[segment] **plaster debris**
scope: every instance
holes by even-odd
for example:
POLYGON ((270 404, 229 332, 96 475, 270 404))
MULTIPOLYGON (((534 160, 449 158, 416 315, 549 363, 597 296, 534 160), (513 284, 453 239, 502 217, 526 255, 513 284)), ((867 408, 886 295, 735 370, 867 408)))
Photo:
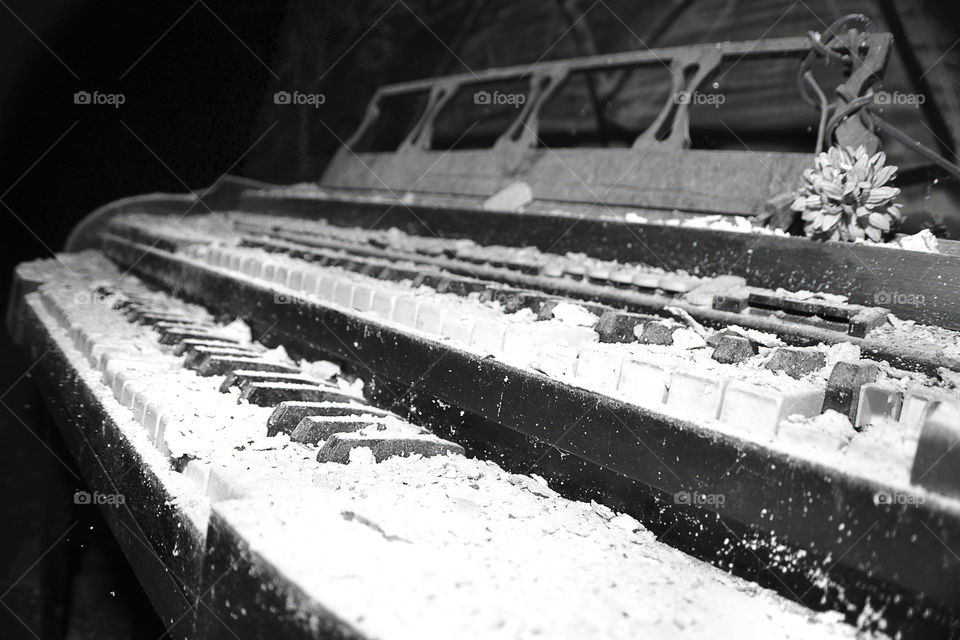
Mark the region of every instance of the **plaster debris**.
POLYGON ((940 253, 939 243, 938 240, 929 229, 924 229, 915 234, 900 236, 895 242, 900 248, 913 251, 932 253, 940 253))
POLYGON ((562 323, 575 326, 590 327, 594 326, 599 318, 585 309, 581 306, 566 302, 560 302, 553 308, 552 312, 553 318, 562 323))

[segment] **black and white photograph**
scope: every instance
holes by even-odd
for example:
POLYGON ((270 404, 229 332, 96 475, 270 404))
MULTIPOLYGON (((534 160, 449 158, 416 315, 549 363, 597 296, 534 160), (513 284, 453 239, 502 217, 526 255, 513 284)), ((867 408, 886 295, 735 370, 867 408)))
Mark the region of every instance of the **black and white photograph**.
POLYGON ((960 640, 960 4, 943 0, 172 0, 0 0, 0 640, 960 640))

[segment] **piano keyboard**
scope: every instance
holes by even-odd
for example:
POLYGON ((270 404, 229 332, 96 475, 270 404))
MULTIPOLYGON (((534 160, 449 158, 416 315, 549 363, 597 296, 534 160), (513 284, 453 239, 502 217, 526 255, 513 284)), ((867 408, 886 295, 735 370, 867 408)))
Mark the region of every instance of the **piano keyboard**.
POLYGON ((790 638, 856 636, 837 614, 817 614, 658 542, 637 520, 598 504, 563 499, 536 475, 512 475, 491 462, 465 457, 463 449, 392 413, 369 405, 353 381, 330 362, 310 362, 261 345, 242 322, 221 323, 203 309, 147 286, 92 254, 71 257, 63 267, 49 260, 20 267, 21 289, 36 288, 20 301, 14 328, 39 356, 38 376, 63 388, 80 437, 106 464, 111 488, 129 494, 125 503, 144 530, 120 522, 145 545, 153 543, 162 572, 174 579, 189 606, 164 618, 177 637, 229 637, 234 629, 284 631, 284 637, 309 637, 326 632, 342 637, 533 637, 628 637, 690 633, 709 637, 737 630, 790 638), (124 464, 136 457, 136 474, 110 467, 120 458, 124 464))
MULTIPOLYGON (((222 233, 209 244, 189 243, 177 254, 216 270, 272 287, 279 306, 301 300, 329 305, 480 356, 484 356, 677 418, 703 422, 705 427, 884 483, 891 491, 910 490, 910 479, 926 407, 937 402, 956 410, 959 394, 932 376, 875 365, 858 345, 845 342, 802 347, 786 345, 779 336, 733 326, 719 332, 707 330, 687 313, 678 319, 626 312, 531 290, 501 286, 412 261, 418 256, 453 252, 485 257, 486 262, 532 270, 539 264, 582 264, 582 260, 546 256, 533 250, 479 249, 470 243, 416 238, 397 232, 373 233, 302 222, 284 226, 287 235, 321 239, 316 242, 275 246, 270 252, 244 245, 263 244, 241 235, 222 233), (333 241, 349 246, 388 243, 407 252, 388 260, 312 248, 333 241), (869 374, 850 376, 850 369, 869 374)), ((706 303, 715 308, 718 296, 740 295, 759 306, 759 293, 736 282, 717 283, 680 274, 666 274, 634 266, 630 282, 651 277, 651 290, 675 296, 700 290, 710 293, 706 303)), ((802 299, 771 293, 762 303, 807 309, 815 319, 875 316, 877 311, 829 297, 802 299)), ((132 217, 115 222, 117 230, 147 235, 169 226, 161 220, 132 217)), ((616 267, 589 260, 583 278, 610 274, 616 267)), ((242 215, 237 227, 252 229, 255 216, 242 215)), ((261 232, 276 219, 259 219, 261 232)), ((946 355, 960 353, 955 345, 946 355)), ((207 219, 206 229, 217 228, 207 219)))
MULTIPOLYGON (((403 474, 407 464, 435 475, 493 459, 500 470, 548 477, 523 484, 558 501, 604 501, 681 550, 810 607, 845 611, 848 626, 866 606, 885 610, 866 630, 950 625, 952 595, 960 585, 960 561, 949 549, 960 528, 957 370, 960 346, 955 330, 898 319, 883 307, 852 303, 843 295, 750 287, 743 276, 697 274, 527 247, 501 246, 248 212, 176 218, 135 213, 115 215, 96 232, 98 251, 18 267, 12 331, 36 358, 61 350, 68 366, 47 373, 47 396, 92 487, 136 497, 108 518, 169 627, 214 637, 225 634, 221 619, 243 620, 243 628, 312 638, 320 627, 333 633, 369 635, 370 611, 330 615, 330 584, 315 581, 322 558, 296 563, 302 548, 278 549, 272 541, 296 536, 308 518, 329 519, 331 511, 303 505, 337 502, 346 490, 366 497, 385 488, 341 483, 345 473, 384 469, 419 490, 438 481, 403 474), (286 508, 304 516, 271 523, 286 508), (242 505, 260 505, 249 519, 242 505)), ((392 543, 404 538, 369 513, 346 505, 342 536, 358 523, 392 543)), ((456 489, 436 506, 460 522, 456 489)), ((458 479, 474 490, 485 466, 458 479)), ((474 512, 473 527, 499 516, 484 509, 474 512)), ((633 627, 660 632, 665 617, 633 627)))

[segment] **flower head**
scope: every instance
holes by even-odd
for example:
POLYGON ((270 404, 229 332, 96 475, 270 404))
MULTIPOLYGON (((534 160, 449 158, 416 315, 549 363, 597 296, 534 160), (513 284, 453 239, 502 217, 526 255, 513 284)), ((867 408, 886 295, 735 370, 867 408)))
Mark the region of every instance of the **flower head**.
POLYGON ((859 239, 880 242, 885 234, 902 219, 901 205, 893 202, 901 190, 886 184, 895 177, 897 166, 885 165, 886 155, 882 152, 869 156, 863 146, 855 148, 834 146, 816 156, 814 168, 805 170, 803 174, 804 183, 790 208, 801 213, 806 235, 814 238, 851 241, 859 239))

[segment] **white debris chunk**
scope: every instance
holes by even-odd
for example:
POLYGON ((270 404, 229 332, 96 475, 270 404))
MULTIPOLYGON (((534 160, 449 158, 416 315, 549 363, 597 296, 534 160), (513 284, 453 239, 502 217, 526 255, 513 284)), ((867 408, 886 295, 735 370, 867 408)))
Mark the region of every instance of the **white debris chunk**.
POLYGON ((905 235, 894 241, 903 249, 922 252, 935 253, 940 253, 939 243, 938 240, 928 228, 912 235, 905 235))
POLYGON ((552 309, 553 318, 562 323, 575 326, 590 327, 594 326, 597 321, 597 317, 585 309, 581 306, 566 302, 560 302, 552 309))

